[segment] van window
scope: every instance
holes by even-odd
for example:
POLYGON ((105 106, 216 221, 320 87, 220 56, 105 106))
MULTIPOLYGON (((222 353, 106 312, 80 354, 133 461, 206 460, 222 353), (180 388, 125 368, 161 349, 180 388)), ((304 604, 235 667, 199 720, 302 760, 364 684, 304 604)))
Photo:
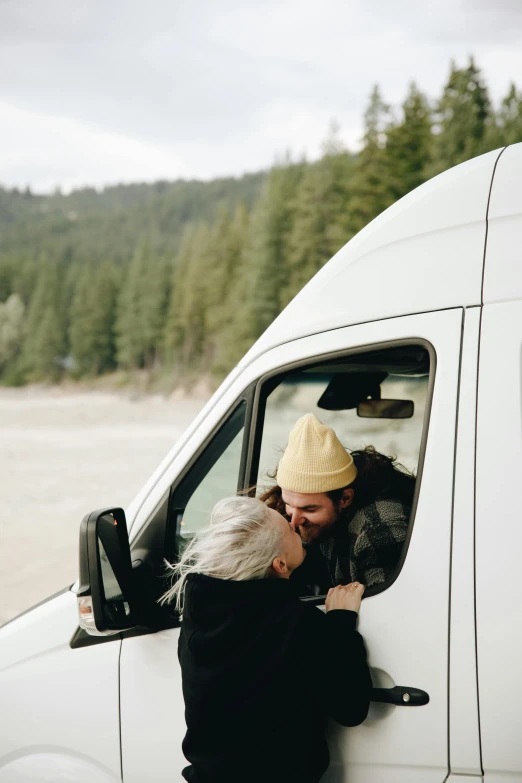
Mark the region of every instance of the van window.
POLYGON ((171 509, 170 516, 175 515, 176 540, 174 549, 179 552, 183 547, 185 542, 197 532, 208 524, 211 510, 217 501, 227 496, 237 494, 246 410, 246 402, 242 400, 213 438, 174 492, 171 501, 171 509))
MULTIPOLYGON (((256 394, 254 437, 250 444, 243 442, 247 404, 243 399, 216 433, 171 495, 166 546, 167 558, 175 561, 191 536, 208 524, 211 508, 220 499, 255 485, 257 495, 262 496, 276 485, 275 470, 288 441, 288 435, 297 420, 306 413, 314 413, 321 421, 335 430, 342 444, 352 453, 372 448, 379 454, 395 458, 397 469, 408 473, 402 506, 403 513, 399 522, 394 516, 384 534, 389 539, 387 552, 378 551, 376 560, 363 553, 360 560, 364 565, 364 578, 356 574, 359 579, 378 591, 393 581, 400 569, 410 533, 417 490, 416 480, 421 460, 430 373, 430 352, 425 346, 408 344, 346 355, 293 368, 261 379, 256 394), (243 483, 239 481, 245 459, 249 467, 243 483)), ((300 569, 302 579, 307 574, 301 594, 320 594, 333 584, 348 581, 333 557, 321 565, 321 578, 313 581, 305 569, 300 569)), ((311 569, 317 547, 308 547, 307 568, 311 569)), ((390 497, 384 497, 385 505, 376 510, 388 518, 390 497)), ((345 546, 361 548, 361 540, 350 539, 345 546)), ((272 497, 268 502, 285 514, 285 507, 275 504, 272 497)), ((374 530, 366 530, 371 539, 374 530)))
MULTIPOLYGON (((344 446, 351 452, 361 452, 371 446, 378 453, 394 458, 410 475, 417 476, 423 433, 430 367, 429 351, 424 347, 408 345, 350 355, 334 361, 318 362, 267 379, 260 395, 260 419, 264 416, 260 446, 257 457, 253 464, 253 477, 259 497, 275 486, 276 468, 287 444, 289 432, 300 417, 307 413, 313 413, 325 424, 333 428, 344 446)), ((385 533, 397 537, 397 546, 382 556, 387 561, 380 570, 377 562, 370 584, 376 585, 388 579, 401 561, 402 546, 408 539, 410 513, 415 493, 415 481, 405 482, 399 481, 402 493, 404 484, 406 517, 385 533)), ((330 585, 340 583, 342 569, 338 564, 328 563, 330 567, 330 585)), ((344 543, 349 550, 357 544, 354 530, 344 543)), ((383 515, 393 512, 392 504, 380 507, 383 515)), ((328 548, 324 539, 320 547, 321 551, 328 548)), ((350 554, 345 554, 346 565, 350 564, 350 554)), ((356 502, 347 515, 347 520, 356 507, 356 502)), ((278 510, 286 511, 282 502, 278 510)), ((354 523, 361 524, 359 517, 354 523)))

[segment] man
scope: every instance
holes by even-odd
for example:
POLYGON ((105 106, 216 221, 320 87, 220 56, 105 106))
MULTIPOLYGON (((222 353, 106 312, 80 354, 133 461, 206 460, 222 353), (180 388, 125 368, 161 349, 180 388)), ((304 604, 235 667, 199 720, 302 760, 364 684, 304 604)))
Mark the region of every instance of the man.
POLYGON ((392 575, 399 561, 407 532, 416 478, 398 468, 392 458, 384 456, 371 447, 349 454, 339 441, 333 429, 326 426, 312 414, 308 414, 297 421, 289 436, 289 442, 277 468, 277 485, 261 498, 285 514, 291 526, 299 532, 309 554, 299 574, 300 581, 317 584, 322 593, 334 585, 357 581, 369 587, 382 583, 392 575))

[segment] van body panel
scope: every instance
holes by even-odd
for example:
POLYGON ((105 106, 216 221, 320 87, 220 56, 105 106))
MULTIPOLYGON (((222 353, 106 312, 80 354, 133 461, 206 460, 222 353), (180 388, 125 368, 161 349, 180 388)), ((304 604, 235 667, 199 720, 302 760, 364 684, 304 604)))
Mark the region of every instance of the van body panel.
POLYGON ((454 504, 453 515, 451 577, 450 632, 450 676, 449 681, 450 703, 449 727, 450 737, 450 768, 453 773, 461 775, 481 775, 482 769, 481 765, 476 660, 474 537, 475 513, 475 454, 477 374, 481 308, 468 308, 465 313, 458 409, 454 504))
POLYGON ((493 183, 488 214, 488 235, 484 282, 484 303, 489 303, 521 299, 522 293, 522 142, 505 149, 498 160, 493 183))
POLYGON ((495 164, 501 151, 496 150, 455 167, 419 187, 389 208, 355 236, 317 273, 267 329, 239 364, 244 366, 262 352, 283 342, 314 333, 347 325, 453 307, 480 305, 481 297, 487 204, 495 164))
POLYGON ((119 641, 72 651, 68 643, 77 626, 76 596, 71 592, 65 592, 0 628, 0 783, 22 780, 51 780, 49 774, 56 772, 55 780, 92 780, 100 783, 120 779, 120 761, 118 679, 119 641), (33 776, 22 777, 29 770, 35 771, 33 776), (71 777, 71 770, 78 772, 78 778, 71 777))
MULTIPOLYGON (((396 581, 386 591, 364 600, 359 626, 369 649, 369 661, 376 686, 406 685, 428 691, 431 703, 419 708, 406 708, 372 704, 368 720, 361 727, 346 729, 332 724, 330 738, 332 762, 323 782, 332 783, 344 775, 353 783, 398 782, 442 783, 448 774, 448 646, 451 520, 456 420, 463 310, 457 309, 359 325, 309 337, 274 348, 256 359, 230 387, 156 485, 148 507, 154 509, 195 453, 208 445, 221 422, 245 389, 268 373, 283 370, 302 360, 315 361, 333 353, 364 349, 406 339, 432 343, 437 356, 426 450, 416 517, 405 563, 396 581)), ((176 779, 185 763, 179 749, 185 731, 181 685, 176 648, 179 631, 173 630, 126 639, 122 643, 120 682, 121 694, 122 756, 125 783, 141 783, 154 757, 156 780, 176 779)))
POLYGON ((473 776, 457 774, 451 774, 445 783, 483 783, 483 776, 473 776))
POLYGON ((140 783, 151 779, 151 759, 155 760, 153 782, 160 783, 182 780, 181 771, 188 763, 182 753, 182 741, 185 735, 184 704, 181 682, 181 671, 178 660, 177 649, 180 629, 176 628, 146 636, 141 636, 124 640, 122 649, 120 674, 122 686, 121 693, 122 758, 123 780, 127 783, 140 783))
POLYGON ((480 351, 477 422, 476 504, 477 629, 480 715, 483 765, 486 782, 507 781, 522 781, 522 684, 521 679, 522 643, 522 521, 521 486, 522 482, 522 301, 488 305, 483 308, 480 351))
POLYGON ((39 746, 35 748, 26 748, 21 756, 5 761, 4 765, 0 767, 0 783, 26 783, 31 780, 40 783, 101 783, 115 783, 115 781, 121 781, 121 777, 106 770, 95 764, 91 758, 59 752, 55 747, 43 748, 39 746))

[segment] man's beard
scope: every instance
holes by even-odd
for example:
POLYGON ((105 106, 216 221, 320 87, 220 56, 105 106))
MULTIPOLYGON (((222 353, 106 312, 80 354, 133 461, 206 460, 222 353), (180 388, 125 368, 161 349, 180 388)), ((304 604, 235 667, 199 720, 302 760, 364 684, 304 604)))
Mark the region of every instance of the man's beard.
POLYGON ((332 532, 340 517, 341 513, 340 511, 336 509, 334 518, 324 525, 315 525, 311 523, 310 527, 306 528, 302 526, 299 527, 299 533, 303 542, 308 544, 319 543, 327 538, 332 532), (311 533, 310 537, 306 534, 311 533))
POLYGON ((312 522, 310 523, 310 527, 306 528, 301 525, 299 527, 299 535, 301 536, 301 540, 306 544, 318 544, 328 538, 334 531, 335 527, 343 517, 345 515, 346 509, 341 509, 340 505, 335 506, 331 517, 325 525, 316 525, 312 522), (306 535, 308 532, 312 534, 310 538, 306 535))
POLYGON ((314 542, 318 542, 322 539, 324 534, 322 529, 314 526, 314 527, 307 528, 299 527, 299 533, 303 542, 309 544, 314 542))

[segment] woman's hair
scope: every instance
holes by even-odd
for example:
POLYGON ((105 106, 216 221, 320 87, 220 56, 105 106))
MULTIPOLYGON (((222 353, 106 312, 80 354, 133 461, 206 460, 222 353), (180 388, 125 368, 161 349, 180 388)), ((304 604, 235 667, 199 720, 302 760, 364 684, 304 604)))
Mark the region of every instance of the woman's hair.
MULTIPOLYGON (((356 479, 349 486, 354 492, 354 500, 350 507, 352 513, 376 500, 387 499, 393 499, 398 500, 408 507, 412 505, 416 479, 414 475, 410 473, 392 457, 386 456, 375 450, 374 446, 368 446, 364 449, 352 451, 351 454, 358 471, 356 479)), ((285 515, 285 505, 282 500, 280 487, 275 485, 261 495, 260 500, 270 507, 285 515)), ((346 487, 324 493, 335 503, 339 502, 346 487)), ((270 478, 277 479, 277 470, 270 478)))
POLYGON ((273 560, 282 553, 284 533, 269 513, 266 505, 256 498, 235 496, 223 499, 216 504, 211 513, 209 526, 197 533, 184 550, 178 563, 167 565, 172 574, 173 584, 160 600, 162 604, 175 601, 176 609, 182 611, 184 594, 187 576, 192 573, 199 573, 224 580, 243 581, 265 578, 273 560))

